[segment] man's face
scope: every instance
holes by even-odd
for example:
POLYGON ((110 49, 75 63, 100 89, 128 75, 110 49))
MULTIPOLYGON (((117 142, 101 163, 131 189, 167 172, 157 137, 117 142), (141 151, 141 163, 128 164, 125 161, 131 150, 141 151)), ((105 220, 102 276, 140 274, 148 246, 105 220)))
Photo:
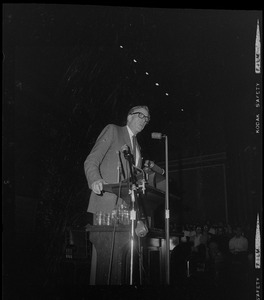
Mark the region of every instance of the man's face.
POLYGON ((202 232, 201 227, 196 227, 196 233, 199 234, 202 232))
POLYGON ((137 108, 132 114, 128 115, 127 120, 127 124, 131 130, 135 135, 143 130, 146 124, 147 124, 150 117, 147 110, 144 108, 137 108))

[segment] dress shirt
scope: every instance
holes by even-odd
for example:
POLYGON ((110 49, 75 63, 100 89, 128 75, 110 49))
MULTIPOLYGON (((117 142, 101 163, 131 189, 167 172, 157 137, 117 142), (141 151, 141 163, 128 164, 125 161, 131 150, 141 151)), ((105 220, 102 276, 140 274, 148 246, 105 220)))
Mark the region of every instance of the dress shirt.
POLYGON ((129 134, 131 142, 132 148, 132 153, 136 153, 135 157, 136 156, 135 158, 134 156, 135 165, 138 166, 139 159, 140 155, 138 147, 136 145, 136 150, 135 152, 133 147, 134 147, 133 137, 134 135, 136 140, 136 136, 133 133, 129 127, 128 125, 127 127, 129 134))
POLYGON ((248 242, 247 238, 246 238, 242 236, 238 237, 234 236, 234 237, 230 239, 229 244, 229 250, 232 252, 246 252, 248 249, 248 242))

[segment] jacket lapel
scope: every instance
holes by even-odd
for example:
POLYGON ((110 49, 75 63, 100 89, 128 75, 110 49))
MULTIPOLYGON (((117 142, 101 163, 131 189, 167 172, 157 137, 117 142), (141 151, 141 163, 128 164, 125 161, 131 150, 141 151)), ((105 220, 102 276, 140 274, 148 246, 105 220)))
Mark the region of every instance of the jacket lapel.
POLYGON ((123 127, 124 138, 125 140, 125 144, 127 144, 130 148, 131 152, 132 150, 132 146, 131 141, 128 130, 126 126, 123 127))

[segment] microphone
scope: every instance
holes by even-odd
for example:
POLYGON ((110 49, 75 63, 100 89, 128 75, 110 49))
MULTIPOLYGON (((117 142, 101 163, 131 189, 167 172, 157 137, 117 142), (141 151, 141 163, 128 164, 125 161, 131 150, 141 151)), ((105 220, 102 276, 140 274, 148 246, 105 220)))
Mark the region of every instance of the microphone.
POLYGON ((121 170, 120 155, 120 151, 116 151, 116 153, 118 157, 117 160, 118 158, 117 169, 117 182, 119 183, 121 180, 120 176, 121 174, 121 170))
POLYGON ((165 170, 161 168, 152 161, 146 160, 144 164, 145 167, 149 168, 155 172, 156 173, 161 174, 159 175, 163 175, 165 174, 165 170))
POLYGON ((151 137, 154 139, 161 139, 167 136, 161 133, 155 132, 153 132, 152 134, 151 132, 151 137))
POLYGON ((135 232, 138 237, 144 237, 146 236, 148 232, 148 228, 147 227, 144 223, 143 221, 139 220, 138 222, 137 220, 137 225, 135 229, 135 232))
POLYGON ((125 144, 125 146, 124 144, 121 148, 121 151, 124 155, 125 159, 128 160, 128 161, 130 165, 131 170, 130 170, 132 174, 132 167, 134 164, 134 157, 130 150, 130 147, 129 146, 125 144))
POLYGON ((125 146, 124 144, 121 148, 121 151, 124 155, 126 159, 127 159, 132 156, 129 146, 125 144, 125 146))

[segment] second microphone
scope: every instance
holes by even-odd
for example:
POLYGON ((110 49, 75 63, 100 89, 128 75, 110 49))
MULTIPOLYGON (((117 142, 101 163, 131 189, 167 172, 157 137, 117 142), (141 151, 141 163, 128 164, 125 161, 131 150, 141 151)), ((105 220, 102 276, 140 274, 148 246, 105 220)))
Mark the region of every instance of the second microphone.
POLYGON ((156 173, 161 174, 159 175, 163 175, 165 174, 165 170, 162 168, 161 168, 152 161, 148 160, 146 160, 144 164, 145 167, 149 168, 156 173))

